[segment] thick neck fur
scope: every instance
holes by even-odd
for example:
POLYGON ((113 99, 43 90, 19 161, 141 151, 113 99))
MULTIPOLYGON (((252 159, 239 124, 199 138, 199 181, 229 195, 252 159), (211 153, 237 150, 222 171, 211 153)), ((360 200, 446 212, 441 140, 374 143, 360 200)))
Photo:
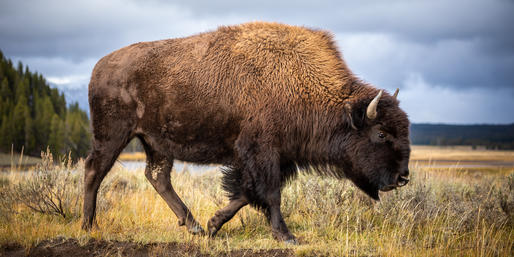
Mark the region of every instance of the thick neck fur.
MULTIPOLYGON (((344 101, 340 103, 321 106, 305 112, 301 114, 302 119, 298 121, 296 133, 288 133, 298 138, 288 142, 300 142, 295 148, 298 149, 296 156, 292 156, 300 166, 311 166, 319 173, 331 174, 340 177, 344 175, 335 173, 334 168, 325 164, 338 165, 347 165, 343 162, 347 144, 349 144, 348 137, 351 133, 355 133, 360 129, 365 129, 365 109, 371 100, 378 94, 379 90, 356 79, 344 86, 350 90, 344 90, 350 94, 344 96, 344 101), (323 163, 323 167, 318 165, 323 163), (357 124, 357 128, 353 124, 357 124)), ((383 98, 392 98, 390 95, 384 92, 383 98)))

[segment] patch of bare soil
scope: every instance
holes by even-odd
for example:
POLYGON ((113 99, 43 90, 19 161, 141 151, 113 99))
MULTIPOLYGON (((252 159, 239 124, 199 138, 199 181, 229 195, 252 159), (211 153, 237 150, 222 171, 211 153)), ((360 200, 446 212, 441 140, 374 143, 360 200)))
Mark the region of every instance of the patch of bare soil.
MULTIPOLYGON (((161 243, 139 244, 131 242, 105 241, 101 241, 91 240, 84 245, 80 245, 77 240, 73 239, 59 239, 45 241, 30 249, 26 249, 17 244, 9 244, 0 246, 0 256, 7 256, 11 257, 26 256, 64 257, 73 256, 79 257, 94 256, 133 256, 137 257, 156 256, 184 256, 207 257, 212 255, 201 253, 198 247, 193 244, 183 243, 161 243)), ((237 250, 221 253, 216 256, 237 257, 255 257, 259 256, 268 257, 275 257, 294 256, 293 250, 281 249, 257 250, 246 249, 244 250, 237 250)))

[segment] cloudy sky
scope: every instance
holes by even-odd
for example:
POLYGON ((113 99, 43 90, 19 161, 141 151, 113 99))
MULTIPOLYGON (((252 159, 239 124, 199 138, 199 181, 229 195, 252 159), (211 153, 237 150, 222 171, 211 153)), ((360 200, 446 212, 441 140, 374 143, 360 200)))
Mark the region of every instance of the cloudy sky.
POLYGON ((420 1, 380 0, 358 1, 268 0, 250 1, 228 0, 223 1, 165 0, 84 0, 79 1, 57 0, 0 0, 0 48, 7 57, 28 64, 30 68, 43 74, 52 84, 65 91, 69 97, 87 108, 87 86, 93 66, 103 56, 130 43, 185 36, 213 29, 219 26, 258 20, 273 21, 324 29, 332 31, 348 65, 360 78, 377 86, 392 91, 399 86, 401 104, 414 122, 465 124, 486 123, 514 123, 514 0, 436 0, 420 1))

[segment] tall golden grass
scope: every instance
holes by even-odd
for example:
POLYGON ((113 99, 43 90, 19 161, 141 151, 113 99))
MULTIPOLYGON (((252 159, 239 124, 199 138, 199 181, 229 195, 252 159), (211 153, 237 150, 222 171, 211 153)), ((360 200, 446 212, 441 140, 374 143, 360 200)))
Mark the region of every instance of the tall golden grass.
MULTIPOLYGON (((78 181, 68 197, 70 202, 65 218, 47 213, 34 212, 21 201, 9 201, 0 199, 0 244, 17 242, 29 248, 43 240, 59 237, 75 238, 84 243, 90 239, 129 241, 141 243, 158 242, 191 242, 199 246, 203 252, 213 254, 236 249, 249 249, 292 248, 298 256, 324 255, 329 256, 512 256, 514 247, 514 168, 493 175, 476 172, 469 173, 455 168, 411 167, 412 181, 401 189, 381 194, 381 202, 372 201, 347 181, 302 174, 284 188, 282 210, 289 227, 302 243, 298 246, 289 246, 272 239, 270 228, 263 215, 249 207, 244 208, 220 230, 215 239, 191 235, 182 227, 178 226, 176 217, 144 177, 143 171, 127 171, 120 165, 116 165, 103 183, 100 191, 97 216, 99 229, 88 233, 80 229, 81 199, 81 188, 83 161, 71 168, 63 168, 65 161, 61 166, 47 168, 39 171, 67 173, 78 181)), ((228 202, 220 185, 220 174, 215 170, 200 174, 192 174, 187 171, 172 173, 172 185, 204 226, 215 211, 228 202)), ((0 175, 0 196, 8 195, 19 186, 23 186, 33 179, 33 173, 7 172, 0 175)))
POLYGON ((434 146, 412 146, 411 161, 429 160, 452 161, 456 162, 461 161, 497 161, 514 162, 514 151, 498 151, 483 149, 474 149, 469 146, 450 146, 446 147, 434 146))

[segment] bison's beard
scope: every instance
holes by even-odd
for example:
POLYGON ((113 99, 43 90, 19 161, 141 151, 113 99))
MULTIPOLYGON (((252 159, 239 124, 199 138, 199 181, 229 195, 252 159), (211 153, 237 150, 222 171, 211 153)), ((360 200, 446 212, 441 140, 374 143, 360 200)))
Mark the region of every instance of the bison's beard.
POLYGON ((379 201, 380 200, 379 196, 379 192, 378 194, 380 188, 378 181, 374 181, 369 179, 366 175, 361 172, 357 172, 356 170, 346 169, 345 171, 346 177, 352 181, 356 186, 369 196, 375 200, 379 201))
POLYGON ((365 178, 352 179, 351 177, 350 179, 355 185, 369 196, 375 200, 379 201, 380 200, 379 195, 379 188, 371 183, 370 183, 368 179, 364 177, 365 178))
POLYGON ((341 179, 345 178, 351 180, 355 185, 369 196, 375 200, 380 200, 378 191, 379 193, 380 186, 372 182, 369 178, 364 175, 359 173, 352 170, 349 165, 345 166, 348 168, 332 165, 319 165, 317 166, 312 166, 311 170, 321 175, 327 175, 335 177, 341 179))

